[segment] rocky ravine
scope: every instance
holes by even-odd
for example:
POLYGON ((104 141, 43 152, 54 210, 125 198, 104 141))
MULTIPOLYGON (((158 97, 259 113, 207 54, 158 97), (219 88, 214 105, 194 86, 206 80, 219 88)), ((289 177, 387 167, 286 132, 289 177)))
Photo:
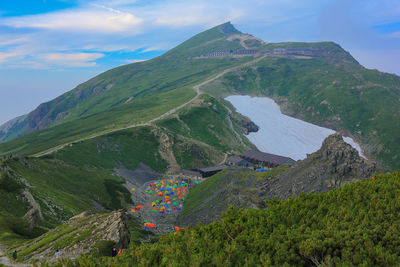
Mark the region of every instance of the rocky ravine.
POLYGON ((282 199, 298 196, 302 192, 308 193, 312 191, 317 192, 325 192, 339 187, 345 184, 371 177, 376 168, 375 163, 371 162, 359 156, 358 151, 348 144, 344 142, 340 133, 336 133, 327 137, 319 150, 309 155, 305 160, 299 161, 287 171, 265 182, 262 186, 261 195, 269 199, 275 197, 282 199))

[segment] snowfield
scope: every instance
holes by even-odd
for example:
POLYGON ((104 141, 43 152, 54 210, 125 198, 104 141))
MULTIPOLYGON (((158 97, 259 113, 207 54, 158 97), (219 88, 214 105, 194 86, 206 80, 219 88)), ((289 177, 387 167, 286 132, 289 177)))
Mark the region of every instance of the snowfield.
MULTIPOLYGON (((259 131, 255 133, 251 133, 246 137, 261 151, 289 157, 295 160, 305 159, 307 155, 316 151, 320 148, 324 139, 335 132, 334 130, 318 126, 286 115, 282 114, 278 105, 272 99, 265 97, 255 97, 234 95, 224 98, 228 101, 235 107, 236 111, 250 118, 255 124, 259 126, 259 131)), ((351 145, 358 150, 360 155, 364 157, 359 146, 354 140, 349 137, 344 137, 344 141, 351 145)))

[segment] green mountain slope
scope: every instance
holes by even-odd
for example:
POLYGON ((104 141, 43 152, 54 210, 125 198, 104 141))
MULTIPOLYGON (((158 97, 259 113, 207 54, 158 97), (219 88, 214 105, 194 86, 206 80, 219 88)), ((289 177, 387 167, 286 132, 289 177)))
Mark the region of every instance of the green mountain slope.
MULTIPOLYGON (((226 158, 227 153, 236 154, 254 147, 242 136, 237 133, 238 125, 230 119, 228 110, 217 99, 204 95, 173 116, 160 121, 154 125, 138 127, 119 131, 72 144, 53 154, 38 158, 21 156, 1 161, 0 172, 2 176, 0 180, 0 203, 5 204, 0 207, 0 228, 2 232, 0 243, 19 243, 60 224, 74 215, 86 210, 94 210, 102 209, 113 210, 121 208, 128 209, 133 204, 123 178, 119 176, 121 171, 135 170, 142 163, 161 173, 176 173, 182 168, 197 168, 221 163, 226 158), (37 224, 32 230, 24 217, 31 208, 23 195, 27 190, 39 205, 42 216, 37 219, 37 224), (192 122, 201 121, 202 128, 192 122)), ((149 180, 157 177, 148 177, 149 180)))
MULTIPOLYGON (((157 104, 159 100, 156 96, 163 99, 167 93, 175 94, 171 91, 183 88, 189 88, 206 77, 241 61, 237 59, 213 60, 202 61, 194 60, 188 60, 188 57, 197 56, 212 49, 224 49, 228 47, 232 49, 243 48, 240 43, 226 40, 230 35, 239 32, 229 23, 226 23, 199 34, 161 56, 151 60, 127 65, 110 70, 95 77, 51 101, 41 104, 33 111, 28 114, 26 120, 17 123, 21 127, 13 126, 17 133, 4 133, 3 141, 9 140, 14 136, 33 132, 61 122, 73 120, 77 118, 87 117, 93 114, 107 110, 125 112, 132 109, 129 118, 120 118, 112 127, 129 124, 138 120, 143 115, 134 107, 141 106, 144 102, 149 109, 149 103, 157 104)), ((189 99, 190 95, 183 93, 186 98, 178 99, 172 103, 162 103, 163 106, 170 108, 189 99)), ((157 114, 155 110, 153 117, 157 114)), ((110 126, 106 124, 101 126, 110 126)))
POLYGON ((378 161, 382 169, 399 169, 400 137, 400 77, 364 68, 338 45, 330 42, 312 43, 265 43, 249 35, 240 34, 229 22, 199 34, 159 57, 148 61, 122 66, 103 73, 48 103, 44 103, 22 120, 2 128, 10 131, 0 133, 5 138, 16 137, 25 133, 34 132, 0 145, 0 155, 11 154, 19 154, 30 155, 47 151, 69 143, 139 124, 144 124, 172 109, 190 101, 197 96, 193 86, 203 84, 200 89, 216 97, 222 97, 232 94, 246 94, 273 97, 281 106, 285 113, 319 125, 345 131, 361 144, 367 156, 378 161), (240 54, 239 51, 259 51, 252 54, 240 54), (208 80, 218 74, 225 74, 214 80, 208 80), (214 56, 214 51, 222 51, 220 56, 214 56), (241 68, 236 70, 226 71, 233 67, 241 68), (245 62, 253 62, 244 67, 245 62))
MULTIPOLYGON (((380 175, 372 179, 353 183, 327 193, 302 195, 285 201, 274 200, 267 202, 268 208, 264 210, 238 210, 231 208, 223 215, 220 222, 179 231, 176 235, 171 234, 162 237, 157 243, 144 245, 126 250, 123 256, 114 258, 85 256, 74 262, 79 266, 97 265, 108 266, 114 265, 119 266, 315 266, 354 266, 358 265, 373 266, 396 266, 400 260, 400 255, 398 249, 400 237, 400 200, 400 178, 398 173, 380 175)), ((59 262, 57 266, 67 265, 70 261, 59 262)))
POLYGON ((74 215, 86 210, 96 210, 96 206, 108 209, 116 209, 124 207, 131 202, 130 195, 127 189, 122 186, 123 180, 104 170, 99 170, 70 165, 62 161, 54 159, 45 159, 16 158, 1 162, 0 171, 0 222, 0 243, 14 244, 32 238, 60 224, 74 215))
MULTIPOLYGON (((203 90, 222 97, 233 94, 242 94, 273 97, 280 105, 284 113, 318 125, 344 131, 351 135, 361 144, 368 157, 375 159, 379 162, 381 168, 395 170, 400 169, 400 77, 374 70, 366 69, 360 65, 347 53, 334 43, 322 43, 320 44, 307 44, 307 47, 323 47, 327 52, 322 56, 305 59, 288 56, 274 57, 270 56, 263 59, 250 67, 243 68, 239 71, 228 73, 219 79, 207 85, 203 90)), ((279 46, 289 48, 295 44, 285 43, 279 46)))

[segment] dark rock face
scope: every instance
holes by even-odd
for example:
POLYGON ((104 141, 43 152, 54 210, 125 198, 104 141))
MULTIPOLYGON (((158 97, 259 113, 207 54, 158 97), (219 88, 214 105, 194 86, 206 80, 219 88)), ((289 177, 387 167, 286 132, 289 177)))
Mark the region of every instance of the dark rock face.
POLYGON ((375 163, 370 162, 358 155, 358 151, 343 141, 342 136, 338 133, 329 136, 325 139, 320 150, 310 155, 304 160, 300 161, 287 171, 281 174, 276 177, 265 182, 262 187, 261 194, 263 197, 270 198, 276 197, 282 199, 298 196, 302 192, 308 193, 312 191, 317 192, 326 192, 344 185, 344 184, 371 177, 376 168, 375 163))
POLYGON ((240 117, 234 114, 230 114, 231 118, 240 126, 240 129, 243 134, 247 135, 251 132, 257 132, 259 129, 259 127, 247 117, 240 117))
POLYGON ((104 230, 100 237, 104 240, 110 240, 115 242, 115 246, 117 249, 128 248, 130 241, 130 236, 128 219, 123 210, 119 210, 114 212, 101 224, 97 227, 104 230))
POLYGON ((243 120, 242 125, 245 130, 246 131, 244 131, 246 135, 250 133, 251 132, 256 132, 260 129, 259 128, 254 122, 250 121, 244 121, 243 120))

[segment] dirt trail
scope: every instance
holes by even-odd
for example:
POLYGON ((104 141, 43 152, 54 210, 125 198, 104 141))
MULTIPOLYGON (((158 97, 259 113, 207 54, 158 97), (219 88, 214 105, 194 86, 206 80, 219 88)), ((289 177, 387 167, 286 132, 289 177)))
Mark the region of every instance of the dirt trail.
POLYGON ((240 40, 240 44, 246 49, 253 49, 249 47, 248 47, 245 41, 248 40, 254 40, 258 41, 263 44, 266 43, 266 42, 260 39, 250 35, 246 34, 236 34, 231 36, 227 39, 230 41, 234 41, 232 40, 238 39, 240 40))
POLYGON ((106 131, 70 142, 60 145, 50 150, 43 152, 37 153, 35 157, 40 157, 56 152, 73 143, 89 140, 94 138, 115 132, 127 129, 144 126, 148 126, 152 124, 152 123, 156 121, 161 120, 174 113, 198 99, 201 94, 200 86, 201 87, 221 77, 227 73, 256 63, 262 59, 266 57, 266 54, 253 60, 237 66, 229 68, 197 85, 193 86, 193 88, 196 92, 196 96, 184 103, 172 109, 157 117, 152 119, 147 122, 142 123, 134 124, 128 126, 106 131))
POLYGON ((32 266, 31 264, 15 263, 11 262, 11 261, 8 257, 4 251, 5 251, 4 246, 0 245, 0 265, 9 266, 16 266, 20 267, 27 266, 32 266))

